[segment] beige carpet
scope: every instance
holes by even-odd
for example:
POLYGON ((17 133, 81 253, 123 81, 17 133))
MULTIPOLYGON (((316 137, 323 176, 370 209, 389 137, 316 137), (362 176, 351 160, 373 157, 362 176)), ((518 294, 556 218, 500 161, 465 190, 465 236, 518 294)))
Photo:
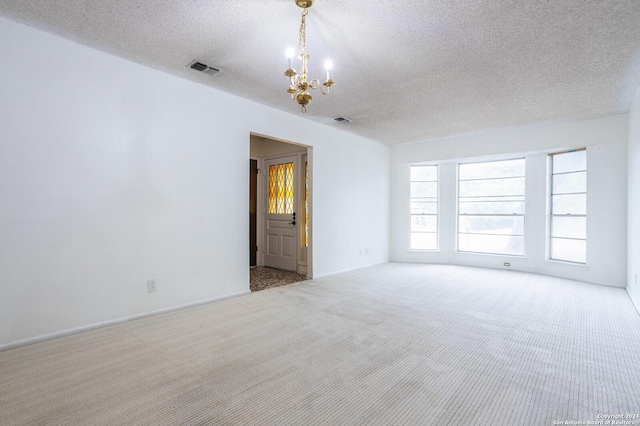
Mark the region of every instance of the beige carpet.
POLYGON ((640 413, 640 320, 625 291, 524 273, 435 265, 388 264, 368 269, 262 291, 234 299, 106 328, 0 353, 0 425, 526 425, 552 425, 554 421, 596 421, 599 415, 640 413))
POLYGON ((263 290, 268 288, 272 288, 290 284, 297 282, 303 281, 307 279, 305 275, 297 273, 293 271, 288 271, 262 266, 250 268, 250 290, 253 292, 263 290))

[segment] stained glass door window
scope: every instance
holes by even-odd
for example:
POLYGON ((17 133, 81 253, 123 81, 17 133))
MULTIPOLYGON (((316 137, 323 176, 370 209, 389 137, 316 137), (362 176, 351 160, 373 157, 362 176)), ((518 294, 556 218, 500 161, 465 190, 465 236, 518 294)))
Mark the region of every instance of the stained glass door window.
POLYGON ((288 162, 286 163, 275 164, 269 166, 268 210, 268 214, 292 214, 294 211, 294 162, 288 162))

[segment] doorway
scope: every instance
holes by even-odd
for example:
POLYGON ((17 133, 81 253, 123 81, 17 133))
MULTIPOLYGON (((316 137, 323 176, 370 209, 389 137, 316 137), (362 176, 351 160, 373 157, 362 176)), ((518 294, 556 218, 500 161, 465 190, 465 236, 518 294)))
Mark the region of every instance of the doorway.
POLYGON ((303 145, 283 141, 259 135, 251 134, 250 140, 249 185, 249 249, 250 267, 268 267, 295 272, 307 277, 311 276, 311 258, 310 254, 312 242, 311 235, 311 148, 303 145))

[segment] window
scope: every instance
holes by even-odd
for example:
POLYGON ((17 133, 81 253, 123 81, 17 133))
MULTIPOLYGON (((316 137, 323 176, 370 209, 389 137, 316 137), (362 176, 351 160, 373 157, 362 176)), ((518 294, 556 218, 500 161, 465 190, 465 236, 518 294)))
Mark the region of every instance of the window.
POLYGON ((586 152, 584 148, 575 151, 550 155, 549 165, 550 169, 550 243, 549 255, 551 259, 579 263, 586 263, 586 198, 587 194, 586 159, 586 152))
POLYGON ((514 159, 512 160, 463 164, 459 164, 458 177, 458 251, 468 252, 524 256, 525 183, 525 159, 514 159))
POLYGON ((411 226, 411 237, 410 248, 413 250, 438 250, 438 167, 434 165, 429 166, 417 165, 412 165, 410 168, 410 204, 411 226))
POLYGON ((282 163, 269 166, 268 214, 292 214, 294 211, 294 162, 282 163))

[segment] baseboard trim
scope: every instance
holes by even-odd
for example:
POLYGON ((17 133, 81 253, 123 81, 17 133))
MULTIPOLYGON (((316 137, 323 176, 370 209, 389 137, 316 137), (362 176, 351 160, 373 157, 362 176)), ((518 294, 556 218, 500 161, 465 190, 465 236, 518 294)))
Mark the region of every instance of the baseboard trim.
POLYGON ((34 344, 79 333, 115 325, 176 311, 195 307, 250 294, 250 290, 245 291, 210 299, 160 309, 130 316, 117 318, 115 319, 83 326, 77 327, 18 341, 2 345, 0 345, 0 352, 34 344))
POLYGON ((344 273, 351 272, 376 266, 384 264, 389 263, 389 261, 383 261, 383 262, 372 264, 361 266, 354 268, 342 270, 339 271, 322 274, 317 275, 313 275, 312 279, 319 279, 336 275, 344 273))
MULTIPOLYGON (((521 268, 520 265, 516 265, 512 266, 508 269, 498 266, 481 265, 461 262, 457 262, 413 260, 390 260, 391 263, 419 264, 428 265, 442 265, 457 266, 475 268, 497 270, 508 272, 519 272, 532 274, 575 281, 612 288, 626 288, 626 284, 620 283, 603 282, 592 280, 588 280, 584 278, 571 276, 565 274, 542 271, 533 271, 525 268, 521 268)), ((482 256, 493 256, 491 255, 479 254, 482 256)), ((585 267, 579 264, 578 268, 583 268, 585 267)))
POLYGON ((632 304, 636 310, 638 314, 639 316, 640 314, 640 302, 637 304, 635 299, 629 290, 629 286, 628 285, 625 289, 629 298, 630 298, 632 304))

